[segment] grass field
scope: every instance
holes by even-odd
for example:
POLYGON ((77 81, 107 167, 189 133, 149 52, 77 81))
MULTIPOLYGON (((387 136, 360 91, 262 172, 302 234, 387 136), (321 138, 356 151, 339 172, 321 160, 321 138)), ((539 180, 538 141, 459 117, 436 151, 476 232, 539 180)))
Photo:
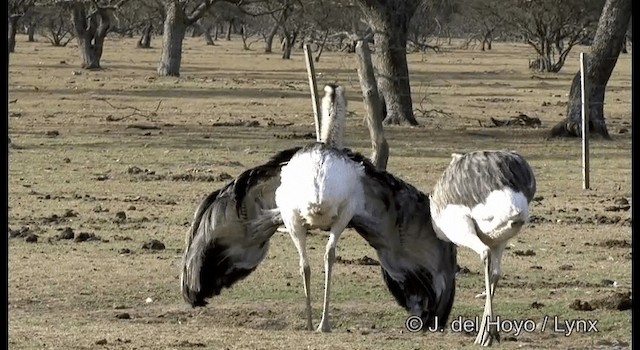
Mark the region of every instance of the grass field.
MULTIPOLYGON (((304 61, 299 51, 288 62, 256 50, 243 52, 239 40, 217 42, 217 46, 206 46, 200 38, 186 38, 180 78, 156 77, 155 68, 160 55, 159 38, 149 50, 135 49, 135 39, 111 39, 106 42, 101 71, 82 71, 76 46, 57 48, 19 36, 16 51, 10 56, 9 114, 9 227, 15 237, 9 239, 9 344, 11 349, 381 349, 472 349, 474 332, 410 333, 403 326, 408 315, 386 290, 377 265, 336 264, 332 292, 332 334, 303 331, 304 298, 295 249, 288 236, 277 232, 266 260, 252 275, 215 299, 205 309, 193 309, 184 303, 179 292, 179 274, 185 234, 200 199, 246 169, 262 163, 277 150, 304 144, 314 130, 304 61), (142 249, 152 238, 164 242, 164 250, 142 249), (75 232, 76 241, 58 238, 71 233, 75 232)), ((605 112, 613 141, 591 140, 591 191, 582 190, 580 139, 546 139, 546 132, 563 117, 570 81, 577 69, 580 47, 574 49, 560 74, 534 74, 526 68, 532 51, 525 45, 498 43, 488 52, 447 48, 440 54, 409 54, 413 100, 419 127, 385 127, 391 150, 388 170, 428 193, 448 163, 452 152, 480 149, 513 149, 527 157, 537 175, 538 191, 531 207, 532 221, 513 241, 503 260, 504 277, 496 293, 495 313, 506 321, 535 323, 536 331, 517 333, 504 331, 496 348, 573 349, 631 348, 631 311, 627 309, 631 290, 631 55, 621 55, 607 88, 605 112), (506 120, 521 113, 541 119, 542 128, 491 127, 490 117, 506 120), (597 320, 596 330, 571 332, 564 326, 564 320, 597 320), (545 316, 550 317, 546 330, 539 329, 545 316)), ((353 54, 325 53, 316 65, 320 85, 334 81, 346 86, 350 113, 344 144, 368 155, 370 145, 353 54)), ((456 297, 450 321, 480 317, 485 301, 473 297, 484 289, 480 259, 471 250, 460 249, 456 297)), ((322 294, 322 257, 327 236, 314 231, 309 240, 315 326, 320 320, 322 294)), ((347 231, 339 242, 338 253, 346 262, 376 255, 355 232, 347 231)))

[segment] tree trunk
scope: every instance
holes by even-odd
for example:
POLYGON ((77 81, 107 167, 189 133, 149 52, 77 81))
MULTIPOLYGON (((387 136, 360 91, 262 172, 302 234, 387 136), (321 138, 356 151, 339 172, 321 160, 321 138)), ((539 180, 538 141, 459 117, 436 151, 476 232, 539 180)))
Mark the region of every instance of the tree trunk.
POLYGON ((152 23, 148 23, 145 27, 143 31, 142 35, 137 45, 138 48, 151 48, 151 35, 153 28, 152 23))
POLYGON ((290 59, 293 47, 299 33, 296 29, 290 36, 287 32, 283 41, 283 50, 282 59, 290 59))
POLYGON ((180 76, 180 70, 183 40, 187 29, 185 14, 181 7, 175 1, 168 1, 166 4, 166 16, 164 24, 163 37, 163 44, 160 62, 157 71, 160 76, 180 76))
POLYGON ((241 37, 243 45, 243 49, 245 50, 249 50, 250 49, 248 43, 247 45, 248 34, 246 29, 246 25, 243 23, 241 26, 241 37))
POLYGON ((27 28, 28 42, 36 42, 35 37, 36 23, 32 22, 30 22, 27 28))
POLYGON ((271 29, 267 34, 265 40, 265 44, 264 53, 271 53, 272 51, 273 42, 275 35, 276 35, 279 28, 279 24, 275 23, 271 29))
POLYGON ((102 51, 103 42, 96 43, 89 37, 84 37, 80 37, 77 39, 79 48, 81 52, 82 62, 81 67, 85 69, 101 69, 100 63, 102 51))
MULTIPOLYGON (((631 16, 631 0, 607 0, 603 8, 593 42, 587 54, 587 60, 585 67, 589 88, 589 131, 599 135, 606 139, 610 139, 604 116, 605 89, 618 58, 631 16)), ((581 137, 581 84, 580 71, 573 78, 569 94, 566 119, 554 126, 551 131, 551 136, 560 137, 566 137, 570 136, 581 137)))
POLYGON ((231 35, 233 27, 234 21, 234 19, 233 18, 228 21, 228 22, 226 34, 226 40, 229 41, 231 40, 231 35))
POLYGON ((85 69, 101 69, 100 62, 102 56, 104 41, 110 27, 110 9, 102 8, 97 9, 89 15, 87 15, 85 5, 79 2, 73 3, 72 20, 82 60, 81 67, 85 69))
POLYGON ((197 21, 194 25, 198 30, 203 35, 205 39, 206 45, 215 45, 215 44, 212 37, 210 33, 210 28, 205 27, 200 21, 197 21))
POLYGON ((370 135, 372 146, 372 151, 371 160, 378 169, 382 170, 386 170, 389 154, 389 147, 384 135, 383 126, 383 112, 373 68, 368 43, 363 41, 358 41, 356 48, 356 52, 359 64, 358 74, 362 91, 366 115, 366 120, 370 135))
MULTIPOLYGON (((325 30, 321 43, 319 44, 317 53, 315 57, 315 62, 319 62, 321 55, 322 54, 328 37, 329 31, 330 30, 325 30)), ((368 50, 368 45, 367 48, 368 50)))
POLYGON ((9 18, 9 24, 8 22, 9 27, 8 36, 8 52, 12 53, 15 51, 16 41, 17 27, 17 23, 20 18, 20 16, 14 15, 9 18))
POLYGON ((282 58, 286 60, 291 59, 291 53, 293 50, 293 46, 296 42, 296 38, 297 39, 300 32, 296 30, 297 31, 294 31, 290 38, 284 40, 287 40, 287 43, 283 52, 282 53, 282 58))
POLYGON ((219 34, 222 30, 221 28, 222 24, 220 23, 215 23, 214 28, 214 33, 213 37, 214 41, 217 41, 219 38, 219 34))
POLYGON ((374 63, 379 73, 378 86, 386 105, 387 116, 384 121, 385 124, 407 124, 414 125, 418 124, 414 116, 413 111, 406 53, 407 33, 407 25, 416 9, 418 0, 359 0, 365 15, 374 33, 374 42, 376 49, 376 59, 374 63))

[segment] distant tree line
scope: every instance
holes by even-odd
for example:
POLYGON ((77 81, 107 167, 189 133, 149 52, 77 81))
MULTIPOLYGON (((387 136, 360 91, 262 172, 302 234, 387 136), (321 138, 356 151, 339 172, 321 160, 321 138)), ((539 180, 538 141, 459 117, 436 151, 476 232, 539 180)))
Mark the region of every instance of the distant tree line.
MULTIPOLYGON (((185 36, 202 37, 210 46, 221 40, 241 39, 245 50, 260 42, 264 53, 272 53, 276 44, 284 59, 289 59, 293 50, 307 43, 313 46, 316 62, 324 51, 355 52, 358 41, 372 45, 378 88, 385 114, 385 123, 417 125, 413 114, 406 57, 407 52, 440 52, 444 42, 450 45, 453 39, 462 39, 461 47, 483 51, 492 50, 494 41, 514 41, 529 44, 535 57, 528 62, 531 69, 544 72, 557 72, 561 70, 571 49, 577 44, 590 45, 613 38, 612 46, 594 51, 616 56, 631 43, 630 22, 630 0, 320 0, 8 0, 9 13, 8 54, 16 48, 16 32, 28 34, 28 40, 34 41, 36 34, 56 46, 64 46, 76 39, 83 69, 100 69, 105 38, 108 34, 137 38, 136 47, 142 49, 152 47, 153 37, 161 37, 157 74, 163 76, 179 76, 182 57, 182 44, 185 36), (629 4, 629 16, 620 12, 629 4), (609 20, 603 20, 602 15, 607 12, 609 20)), ((576 135, 575 126, 568 127, 564 134, 576 135)), ((606 84, 608 74, 596 76, 606 84)))

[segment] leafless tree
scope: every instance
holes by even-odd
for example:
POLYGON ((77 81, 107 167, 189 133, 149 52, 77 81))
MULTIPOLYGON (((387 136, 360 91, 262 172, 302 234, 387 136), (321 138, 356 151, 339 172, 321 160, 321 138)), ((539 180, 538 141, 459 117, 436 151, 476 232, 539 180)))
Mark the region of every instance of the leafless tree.
POLYGON ((8 0, 8 52, 10 53, 15 51, 16 41, 16 36, 18 28, 18 23, 21 18, 35 5, 35 0, 8 0))
POLYGON ((445 33, 446 29, 451 17, 456 9, 456 5, 454 1, 448 0, 421 0, 418 6, 408 25, 408 43, 413 50, 423 52, 430 50, 439 51, 438 43, 432 44, 431 42, 434 37, 437 38, 445 33))
POLYGON ((162 3, 158 0, 148 0, 144 1, 130 1, 125 8, 122 9, 113 13, 113 22, 111 32, 117 33, 122 36, 131 38, 135 35, 141 33, 149 25, 154 26, 161 22, 164 16, 159 16, 157 12, 158 7, 162 8, 162 3))
POLYGON ((603 1, 585 0, 566 0, 562 1, 550 0, 508 0, 503 3, 503 9, 497 14, 508 24, 523 35, 526 41, 536 52, 537 58, 530 64, 530 68, 540 71, 549 72, 558 72, 564 65, 567 56, 573 47, 589 36, 590 30, 595 27, 602 7, 603 1))
POLYGON ((472 41, 476 41, 480 42, 482 51, 488 50, 492 50, 492 43, 497 33, 503 31, 505 26, 505 22, 500 15, 503 10, 504 2, 493 0, 478 0, 465 2, 457 7, 459 15, 458 20, 456 23, 462 30, 467 38, 468 38, 464 46, 468 46, 472 41))
POLYGON ((59 8, 54 6, 38 6, 37 10, 39 14, 39 18, 38 33, 45 38, 54 46, 65 46, 74 38, 73 33, 73 26, 69 16, 62 15, 62 14, 59 8))
POLYGON ((146 49, 151 48, 151 42, 152 36, 157 28, 162 28, 164 19, 165 18, 164 3, 160 0, 149 0, 140 3, 139 15, 136 17, 138 21, 135 28, 142 29, 137 33, 140 37, 136 44, 137 49, 138 48, 146 49))
MULTIPOLYGON (((606 139, 610 139, 604 116, 604 103, 606 86, 617 61, 631 18, 632 0, 607 0, 601 14, 593 42, 587 54, 586 74, 589 84, 589 131, 599 135, 606 139)), ((581 79, 579 71, 573 79, 569 94, 566 119, 552 128, 551 136, 570 136, 577 137, 581 136, 581 79)))
POLYGON ((28 37, 27 42, 34 42, 36 41, 35 37, 45 15, 42 10, 42 6, 40 6, 36 3, 30 10, 26 12, 24 16, 21 19, 22 26, 24 30, 28 37))

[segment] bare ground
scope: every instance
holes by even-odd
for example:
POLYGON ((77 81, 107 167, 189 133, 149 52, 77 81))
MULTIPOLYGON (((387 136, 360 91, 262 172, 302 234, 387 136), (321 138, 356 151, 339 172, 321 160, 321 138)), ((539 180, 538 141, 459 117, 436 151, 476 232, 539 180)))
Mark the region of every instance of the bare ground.
MULTIPOLYGON (((254 274, 201 309, 192 309, 183 303, 179 291, 179 266, 185 234, 197 204, 207 194, 247 168, 261 163, 277 150, 309 142, 313 127, 304 62, 299 52, 289 62, 257 51, 243 51, 235 40, 207 47, 200 39, 186 38, 181 79, 155 77, 159 48, 136 50, 134 40, 107 40, 102 71, 81 71, 75 46, 56 48, 44 43, 29 43, 19 36, 16 52, 11 56, 9 90, 10 107, 9 238, 9 343, 11 349, 248 349, 300 348, 315 349, 458 349, 472 347, 473 333, 459 332, 454 321, 471 319, 482 314, 483 301, 473 297, 483 289, 480 260, 470 250, 460 249, 456 299, 447 333, 409 333, 404 326, 407 315, 387 292, 375 262, 376 254, 356 233, 348 231, 340 241, 332 295, 332 335, 303 331, 303 295, 296 252, 287 235, 276 234, 268 258, 254 274)), ((532 221, 514 241, 503 259, 505 276, 497 290, 495 310, 503 320, 534 323, 537 328, 530 332, 503 331, 499 348, 598 349, 631 348, 631 98, 630 55, 621 55, 607 90, 605 112, 613 141, 591 140, 591 191, 581 190, 580 140, 548 140, 545 132, 561 119, 580 48, 575 49, 562 73, 551 75, 532 74, 527 68, 528 47, 517 44, 497 44, 490 53, 450 48, 441 54, 409 55, 414 107, 421 127, 388 127, 384 130, 391 146, 390 171, 428 192, 449 161, 449 153, 483 148, 516 150, 530 160, 538 179, 538 194, 531 207, 532 221), (541 119, 541 127, 491 127, 491 117, 505 121, 522 113, 541 119), (566 326, 565 320, 580 320, 577 331, 566 326), (549 321, 544 331, 540 329, 545 318, 549 321), (597 332, 586 325, 596 323, 597 332)), ((320 84, 337 81, 347 87, 350 115, 345 144, 368 155, 369 142, 353 56, 326 52, 317 66, 320 84)), ((315 324, 320 321, 324 235, 312 234, 309 240, 315 324)))

